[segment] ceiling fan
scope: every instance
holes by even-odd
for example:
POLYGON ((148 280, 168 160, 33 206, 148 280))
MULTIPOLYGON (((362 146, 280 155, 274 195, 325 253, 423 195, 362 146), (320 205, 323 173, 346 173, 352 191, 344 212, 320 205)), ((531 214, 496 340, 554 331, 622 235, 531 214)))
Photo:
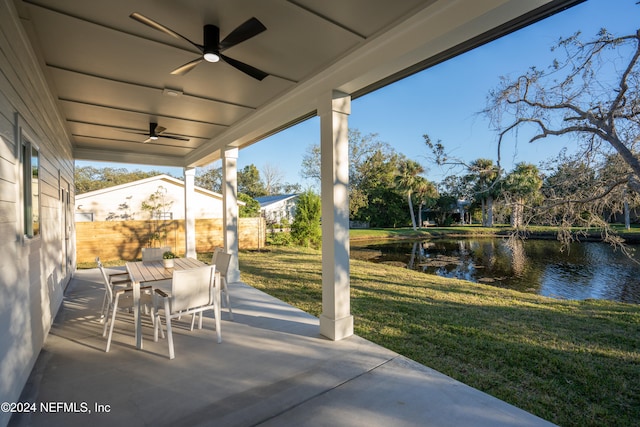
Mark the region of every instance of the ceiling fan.
POLYGON ((203 61, 212 62, 217 62, 221 59, 237 69, 254 78, 260 81, 264 79, 268 74, 256 68, 222 54, 221 52, 253 37, 266 30, 266 27, 254 16, 239 26, 220 42, 219 28, 217 26, 208 24, 203 27, 203 44, 197 44, 184 36, 153 20, 134 11, 129 17, 148 26, 173 37, 187 41, 201 52, 202 56, 179 67, 170 73, 174 75, 184 75, 203 61))
POLYGON ((182 137, 170 135, 161 134, 167 129, 161 126, 156 123, 149 123, 149 133, 140 132, 136 132, 128 131, 131 133, 148 136, 144 143, 157 140, 159 138, 163 138, 176 140, 183 141, 189 141, 189 139, 182 137))

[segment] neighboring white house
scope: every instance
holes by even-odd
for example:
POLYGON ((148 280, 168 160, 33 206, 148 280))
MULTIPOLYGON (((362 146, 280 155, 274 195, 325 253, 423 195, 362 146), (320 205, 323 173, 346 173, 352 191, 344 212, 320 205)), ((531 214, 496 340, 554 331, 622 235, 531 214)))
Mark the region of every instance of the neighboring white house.
POLYGON ((297 194, 291 194, 287 195, 278 195, 259 197, 255 199, 260 205, 261 214, 266 220, 267 224, 279 223, 282 219, 286 219, 292 221, 295 214, 295 210, 299 195, 297 194))
MULTIPOLYGON (((75 202, 75 222, 163 219, 184 219, 185 215, 184 206, 184 182, 168 175, 163 174, 152 177, 81 194, 76 195, 75 202), (142 208, 144 204, 156 206, 151 210, 142 208)), ((223 203, 221 194, 196 186, 192 209, 194 210, 196 219, 215 218, 223 218, 223 203)), ((238 205, 245 205, 242 201, 238 205)))

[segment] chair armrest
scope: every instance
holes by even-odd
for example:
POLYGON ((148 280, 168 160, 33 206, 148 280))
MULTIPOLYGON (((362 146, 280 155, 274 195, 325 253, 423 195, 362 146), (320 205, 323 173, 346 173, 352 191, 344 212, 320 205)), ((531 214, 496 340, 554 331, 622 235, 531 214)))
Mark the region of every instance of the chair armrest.
POLYGON ((155 293, 164 298, 168 298, 169 295, 162 290, 160 289, 154 289, 155 293))
MULTIPOLYGON (((116 291, 115 293, 118 294, 131 293, 133 292, 133 288, 128 288, 124 289, 121 289, 116 291)), ((148 290, 153 291, 153 290, 152 286, 143 286, 139 288, 141 292, 144 291, 148 290)))
POLYGON ((130 274, 126 272, 122 272, 120 273, 115 273, 109 274, 109 278, 116 276, 127 275, 128 275, 130 274))

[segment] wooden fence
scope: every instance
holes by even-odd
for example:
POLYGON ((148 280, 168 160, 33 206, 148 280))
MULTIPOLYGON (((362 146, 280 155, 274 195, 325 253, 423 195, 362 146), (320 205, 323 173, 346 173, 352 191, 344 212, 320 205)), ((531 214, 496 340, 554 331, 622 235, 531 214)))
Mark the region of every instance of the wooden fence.
MULTIPOLYGON (((170 246, 178 255, 183 256, 185 244, 184 220, 148 220, 146 221, 124 221, 80 222, 76 223, 76 258, 78 263, 91 262, 98 256, 104 261, 115 260, 135 260, 141 258, 141 251, 142 247, 161 246, 170 246)), ((223 246, 222 219, 198 219, 196 223, 196 252, 211 252, 217 247, 223 246)), ((240 249, 259 249, 265 246, 265 234, 266 226, 263 218, 239 218, 238 232, 240 249)))

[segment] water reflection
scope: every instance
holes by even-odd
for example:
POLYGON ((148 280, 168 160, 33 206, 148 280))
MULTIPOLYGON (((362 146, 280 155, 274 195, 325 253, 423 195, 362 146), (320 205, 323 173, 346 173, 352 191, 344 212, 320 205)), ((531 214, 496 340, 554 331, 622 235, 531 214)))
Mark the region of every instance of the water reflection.
POLYGON ((351 245, 351 257, 402 266, 445 277, 456 278, 558 298, 573 299, 605 299, 631 303, 640 303, 640 266, 606 244, 595 242, 572 243, 567 250, 561 251, 559 242, 547 240, 514 241, 509 244, 503 239, 463 239, 384 243, 385 244, 351 245))

